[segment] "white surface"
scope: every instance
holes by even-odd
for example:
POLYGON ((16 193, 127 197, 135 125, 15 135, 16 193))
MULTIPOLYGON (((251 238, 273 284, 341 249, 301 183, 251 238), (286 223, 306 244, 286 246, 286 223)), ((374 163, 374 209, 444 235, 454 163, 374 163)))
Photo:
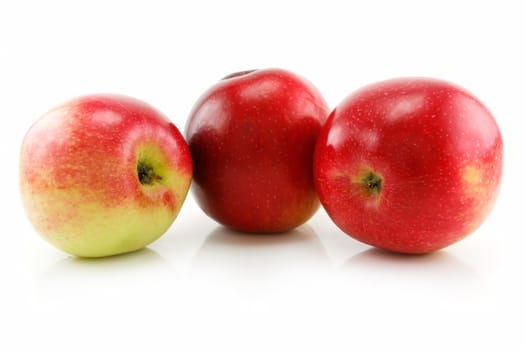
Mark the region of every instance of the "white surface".
POLYGON ((473 348, 524 349, 525 341, 522 334, 525 314, 523 204, 524 96, 525 63, 523 10, 518 2, 443 1, 435 3, 398 1, 385 2, 349 1, 291 2, 171 1, 101 1, 4 1, 0 3, 0 93, 2 181, 2 252, 0 256, 0 349, 210 349, 306 349, 460 349, 473 348), (400 76, 424 75, 451 80, 472 91, 490 108, 500 124, 505 144, 505 170, 502 189, 496 208, 482 227, 467 239, 434 255, 407 257, 385 254, 352 240, 337 229, 321 210, 308 224, 291 233, 275 236, 250 236, 228 232, 203 215, 190 196, 173 226, 162 238, 140 253, 100 260, 82 260, 69 257, 44 242, 32 229, 21 208, 17 184, 18 150, 25 131, 43 113, 56 104, 77 95, 99 92, 123 93, 142 99, 166 113, 181 130, 192 105, 204 90, 225 74, 256 67, 282 67, 306 76, 322 91, 331 107, 356 88, 373 81, 400 76))

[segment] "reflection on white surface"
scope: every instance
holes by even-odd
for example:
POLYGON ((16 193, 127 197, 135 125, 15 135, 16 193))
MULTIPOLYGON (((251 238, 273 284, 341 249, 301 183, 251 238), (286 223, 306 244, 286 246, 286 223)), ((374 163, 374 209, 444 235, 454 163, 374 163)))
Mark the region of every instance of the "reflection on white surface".
POLYGON ((167 290, 171 276, 176 279, 167 261, 153 250, 146 248, 135 252, 99 259, 91 259, 72 257, 68 257, 53 264, 43 271, 37 280, 35 300, 38 304, 44 302, 49 308, 57 305, 67 305, 71 308, 85 311, 86 306, 111 303, 110 310, 120 305, 125 307, 126 303, 133 303, 133 300, 142 300, 146 303, 153 298, 162 296, 167 290))
POLYGON ((125 271, 136 273, 143 270, 152 269, 163 265, 166 266, 166 260, 153 250, 149 248, 144 248, 134 252, 112 256, 104 258, 82 258, 69 256, 57 262, 49 267, 43 275, 47 278, 63 278, 67 276, 83 275, 114 276, 117 272, 119 276, 125 271))
POLYGON ((327 257, 316 233, 306 224, 294 230, 282 233, 262 234, 250 234, 234 231, 222 226, 217 226, 207 237, 193 259, 195 263, 210 267, 216 266, 220 259, 224 258, 236 264, 240 262, 240 268, 247 265, 270 270, 274 268, 281 267, 284 260, 288 260, 291 265, 301 265, 305 263, 311 264, 321 261, 326 261, 327 257))
POLYGON ((446 250, 438 251, 433 253, 421 255, 413 255, 393 253, 375 248, 370 248, 351 257, 344 265, 344 269, 354 269, 367 273, 375 271, 376 274, 387 273, 392 273, 396 278, 403 274, 408 278, 418 276, 426 276, 427 279, 431 280, 435 278, 446 278, 450 281, 459 280, 478 280, 479 276, 467 263, 446 250))
POLYGON ((483 281, 473 268, 463 261, 447 251, 439 251, 431 254, 421 255, 406 255, 387 252, 376 248, 371 248, 350 258, 341 268, 341 273, 346 273, 349 280, 360 281, 355 291, 373 299, 377 304, 404 308, 408 305, 413 308, 457 307, 456 303, 470 302, 484 298, 483 291, 483 281))
POLYGON ((196 283, 207 285, 207 288, 226 288, 240 294, 247 293, 263 294, 290 282, 295 279, 300 279, 304 276, 314 276, 321 271, 330 269, 330 263, 327 254, 316 233, 308 225, 304 225, 299 228, 289 232, 273 234, 248 234, 236 232, 224 227, 220 226, 211 232, 191 260, 188 271, 189 279, 196 283))

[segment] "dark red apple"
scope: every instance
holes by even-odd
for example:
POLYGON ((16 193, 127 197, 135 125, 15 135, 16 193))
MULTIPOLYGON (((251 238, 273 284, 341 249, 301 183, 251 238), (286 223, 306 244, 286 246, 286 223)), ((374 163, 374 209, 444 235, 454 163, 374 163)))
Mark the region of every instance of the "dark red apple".
POLYGON ((313 215, 320 205, 313 185, 312 165, 315 143, 321 127, 329 113, 325 100, 311 83, 290 72, 278 69, 267 69, 235 73, 228 76, 209 89, 198 101, 191 112, 185 132, 194 163, 194 179, 193 192, 198 203, 207 215, 224 225, 240 231, 253 232, 277 232, 289 230, 303 223, 313 215))
POLYGON ((315 150, 314 171, 315 183, 321 202, 329 215, 342 231, 361 241, 380 248, 403 253, 424 253, 434 251, 456 242, 475 230, 487 217, 497 197, 502 171, 502 138, 497 124, 490 112, 476 97, 458 86, 443 81, 420 78, 405 78, 381 82, 362 88, 345 99, 330 115, 320 134, 315 150))

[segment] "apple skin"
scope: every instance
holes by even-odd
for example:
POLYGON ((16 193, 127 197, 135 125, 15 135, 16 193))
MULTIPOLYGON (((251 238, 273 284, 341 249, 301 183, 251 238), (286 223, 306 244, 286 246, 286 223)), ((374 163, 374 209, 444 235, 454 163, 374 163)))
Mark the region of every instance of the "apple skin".
POLYGON ((265 233, 289 231, 307 221, 320 206, 313 182, 312 166, 315 143, 321 127, 329 113, 325 100, 311 83, 291 72, 279 69, 262 69, 231 74, 211 87, 196 103, 187 122, 185 134, 194 160, 194 179, 192 190, 197 202, 206 214, 218 222, 237 231, 265 233))
POLYGON ((136 99, 118 95, 91 95, 77 98, 62 104, 46 113, 29 129, 23 141, 20 156, 20 185, 22 201, 29 219, 37 231, 53 245, 70 254, 82 257, 100 257, 124 253, 140 249, 160 237, 171 225, 178 213, 189 189, 192 175, 192 163, 189 149, 180 132, 166 117, 152 107, 136 99))
POLYGON ((428 253, 445 247, 456 242, 475 230, 485 219, 494 205, 500 186, 503 152, 502 138, 496 121, 484 105, 474 96, 462 88, 448 82, 426 78, 399 78, 369 85, 350 95, 332 111, 319 136, 314 157, 314 172, 315 184, 322 204, 331 218, 340 229, 358 240, 373 246, 401 253, 428 253))

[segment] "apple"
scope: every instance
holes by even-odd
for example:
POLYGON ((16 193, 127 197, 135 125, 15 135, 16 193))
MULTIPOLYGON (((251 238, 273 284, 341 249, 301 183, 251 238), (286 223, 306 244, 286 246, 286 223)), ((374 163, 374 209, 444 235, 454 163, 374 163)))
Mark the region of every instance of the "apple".
POLYGON ((321 202, 330 217, 340 229, 358 240, 373 246, 401 253, 426 253, 440 249, 456 242, 475 230, 484 221, 494 204, 499 190, 502 171, 502 139, 497 123, 487 108, 474 96, 462 88, 448 82, 425 78, 400 78, 377 83, 365 87, 350 95, 332 111, 319 136, 314 155, 314 180, 321 202))
POLYGON ((190 114, 185 133, 194 162, 194 180, 192 188, 196 201, 206 214, 218 222, 237 231, 267 233, 288 231, 300 225, 310 218, 320 206, 313 182, 312 166, 315 143, 321 127, 329 113, 326 102, 315 87, 308 81, 291 72, 279 69, 262 69, 231 74, 218 82, 204 93, 196 103, 190 114))
POLYGON ((180 132, 166 117, 152 107, 136 99, 118 95, 91 95, 73 99, 54 108, 41 117, 28 131, 23 141, 20 154, 20 186, 22 200, 29 219, 37 231, 50 243, 68 253, 82 257, 99 257, 119 254, 140 249, 160 237, 170 226, 179 212, 189 188, 192 175, 192 162, 188 147, 180 132))

